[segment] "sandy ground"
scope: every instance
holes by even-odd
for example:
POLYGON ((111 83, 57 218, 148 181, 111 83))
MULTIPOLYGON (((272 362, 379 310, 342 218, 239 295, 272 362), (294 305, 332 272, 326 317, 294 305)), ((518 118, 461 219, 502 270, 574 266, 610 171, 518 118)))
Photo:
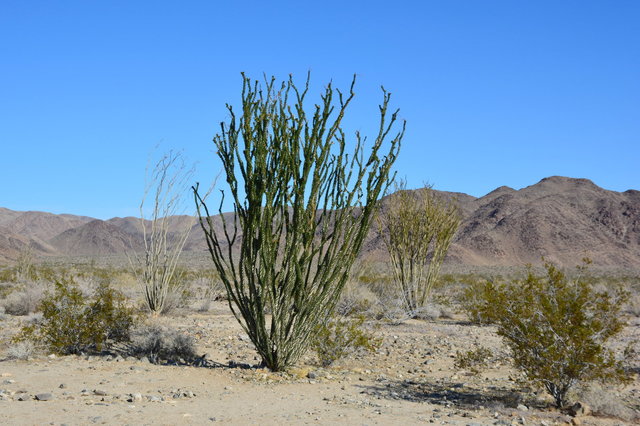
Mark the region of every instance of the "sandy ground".
MULTIPOLYGON (((640 382, 636 373, 633 383, 623 388, 611 388, 604 391, 603 398, 610 398, 625 407, 624 418, 598 415, 573 418, 549 407, 549 399, 539 390, 524 388, 516 382, 517 372, 508 367, 507 352, 492 328, 469 325, 461 319, 428 321, 410 320, 398 325, 384 324, 376 332, 385 338, 378 352, 354 355, 329 368, 320 368, 311 354, 289 373, 273 373, 256 367, 259 357, 224 303, 218 301, 210 312, 165 318, 161 320, 195 336, 200 351, 207 354, 210 367, 157 365, 131 358, 63 356, 57 357, 43 355, 31 361, 0 361, 0 425, 56 425, 115 424, 148 425, 203 424, 346 424, 353 425, 388 424, 404 425, 429 423, 459 425, 510 424, 543 425, 575 423, 604 425, 633 424, 632 413, 640 408, 640 382), (453 367, 455 351, 472 349, 476 343, 492 349, 494 356, 487 370, 475 375, 453 367), (35 395, 48 399, 40 402, 35 395)), ((6 347, 7 337, 17 330, 22 319, 6 316, 1 321, 0 360, 6 347)), ((640 339, 640 324, 637 320, 624 331, 623 340, 640 339)))

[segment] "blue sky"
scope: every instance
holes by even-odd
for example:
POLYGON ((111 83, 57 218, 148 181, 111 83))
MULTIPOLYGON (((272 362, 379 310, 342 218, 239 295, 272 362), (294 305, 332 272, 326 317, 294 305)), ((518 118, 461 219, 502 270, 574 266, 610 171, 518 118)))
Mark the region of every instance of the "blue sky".
POLYGON ((353 74, 357 74, 356 99, 346 119, 347 129, 375 134, 382 84, 393 94, 392 102, 408 125, 397 169, 413 188, 430 181, 435 188, 481 196, 502 184, 521 189, 551 175, 588 178, 604 188, 615 190, 640 189, 640 3, 636 1, 340 1, 305 2, 123 1, 3 1, 0 8, 0 206, 16 210, 37 210, 102 217, 136 215, 142 193, 147 159, 158 143, 161 150, 182 149, 188 159, 197 163, 197 180, 208 181, 220 170, 210 141, 228 115, 224 103, 239 105, 242 70, 255 79, 265 74, 285 79, 291 72, 301 84, 310 69, 313 86, 308 100, 315 101, 328 80, 346 89, 353 74))

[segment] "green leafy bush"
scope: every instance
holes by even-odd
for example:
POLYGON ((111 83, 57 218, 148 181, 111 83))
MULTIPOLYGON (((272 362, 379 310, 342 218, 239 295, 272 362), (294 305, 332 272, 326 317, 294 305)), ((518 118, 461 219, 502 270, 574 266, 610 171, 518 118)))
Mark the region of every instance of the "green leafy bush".
POLYGON ((312 348, 316 353, 322 366, 328 366, 354 352, 362 350, 373 352, 379 348, 382 342, 382 338, 377 338, 369 331, 364 328, 365 316, 360 316, 354 319, 332 319, 318 327, 317 331, 312 341, 312 348))
POLYGON ((134 322, 133 312, 126 304, 126 300, 122 294, 106 285, 99 286, 88 301, 78 287, 69 281, 56 281, 54 292, 47 294, 40 304, 42 319, 37 323, 24 327, 15 340, 33 340, 44 345, 47 349, 59 354, 77 354, 89 351, 101 351, 108 341, 116 342, 127 341, 129 337, 129 332, 134 322))
POLYGON ((620 382, 625 380, 624 370, 611 351, 604 345, 608 340, 620 332, 624 325, 620 318, 620 309, 629 294, 619 288, 598 292, 594 291, 587 277, 583 276, 570 280, 552 264, 546 263, 546 276, 536 276, 530 268, 525 279, 509 284, 499 284, 488 282, 483 286, 470 313, 480 319, 494 324, 510 349, 515 366, 522 371, 528 380, 543 386, 554 399, 557 407, 565 407, 567 393, 576 383, 593 380, 620 382))

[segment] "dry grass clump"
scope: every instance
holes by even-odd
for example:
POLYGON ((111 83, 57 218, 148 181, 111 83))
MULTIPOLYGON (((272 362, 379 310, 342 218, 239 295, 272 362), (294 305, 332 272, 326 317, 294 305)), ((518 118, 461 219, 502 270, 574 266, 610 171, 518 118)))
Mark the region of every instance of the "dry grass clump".
POLYGON ((13 342, 9 347, 6 352, 6 358, 9 360, 28 360, 32 358, 37 352, 35 342, 28 340, 13 342))

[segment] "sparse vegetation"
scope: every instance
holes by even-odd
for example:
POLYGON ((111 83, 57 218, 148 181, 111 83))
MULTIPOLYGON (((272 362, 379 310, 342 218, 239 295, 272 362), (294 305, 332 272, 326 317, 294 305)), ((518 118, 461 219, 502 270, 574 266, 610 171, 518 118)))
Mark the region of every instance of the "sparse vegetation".
POLYGON ((542 385, 553 398, 557 407, 564 407, 567 403, 567 392, 579 382, 595 380, 618 382, 624 381, 626 377, 622 364, 616 360, 612 351, 606 347, 606 342, 621 331, 624 324, 620 316, 621 308, 629 294, 618 287, 600 292, 594 291, 588 278, 582 274, 571 281, 552 264, 546 263, 546 276, 539 276, 530 271, 524 280, 506 284, 487 282, 471 313, 472 317, 477 317, 498 327, 498 333, 510 348, 514 364, 532 382, 542 385))
POLYGON ((382 342, 382 338, 376 338, 373 333, 365 328, 365 316, 360 316, 352 319, 346 318, 334 318, 330 320, 318 327, 311 342, 313 350, 315 351, 322 366, 328 366, 352 353, 360 350, 372 352, 378 349, 382 342))
POLYGON ((223 231, 217 230, 211 219, 211 215, 198 190, 194 188, 201 223, 213 262, 227 291, 232 311, 253 342, 265 365, 273 371, 280 371, 296 362, 308 348, 308 344, 319 323, 333 311, 368 230, 379 197, 390 183, 390 170, 398 154, 404 128, 383 148, 383 143, 393 128, 397 112, 388 119, 387 112, 390 96, 386 91, 380 110, 380 129, 367 155, 363 139, 357 132, 353 151, 347 150, 347 139, 341 127, 346 110, 354 96, 354 80, 347 96, 327 85, 320 105, 316 105, 312 117, 307 117, 305 103, 309 82, 302 91, 297 88, 291 78, 277 87, 274 78, 263 87, 243 76, 242 107, 240 118, 230 106, 230 123, 221 125, 221 132, 213 139, 223 166, 236 214, 231 218, 221 215, 223 231), (240 246, 238 252, 233 249, 235 242, 240 246), (339 101, 334 105, 336 93, 339 101))
POLYGON ((457 350, 454 360, 454 367, 462 370, 466 370, 474 374, 478 374, 488 366, 488 361, 492 358, 493 354, 490 349, 480 346, 474 349, 463 352, 457 350))

